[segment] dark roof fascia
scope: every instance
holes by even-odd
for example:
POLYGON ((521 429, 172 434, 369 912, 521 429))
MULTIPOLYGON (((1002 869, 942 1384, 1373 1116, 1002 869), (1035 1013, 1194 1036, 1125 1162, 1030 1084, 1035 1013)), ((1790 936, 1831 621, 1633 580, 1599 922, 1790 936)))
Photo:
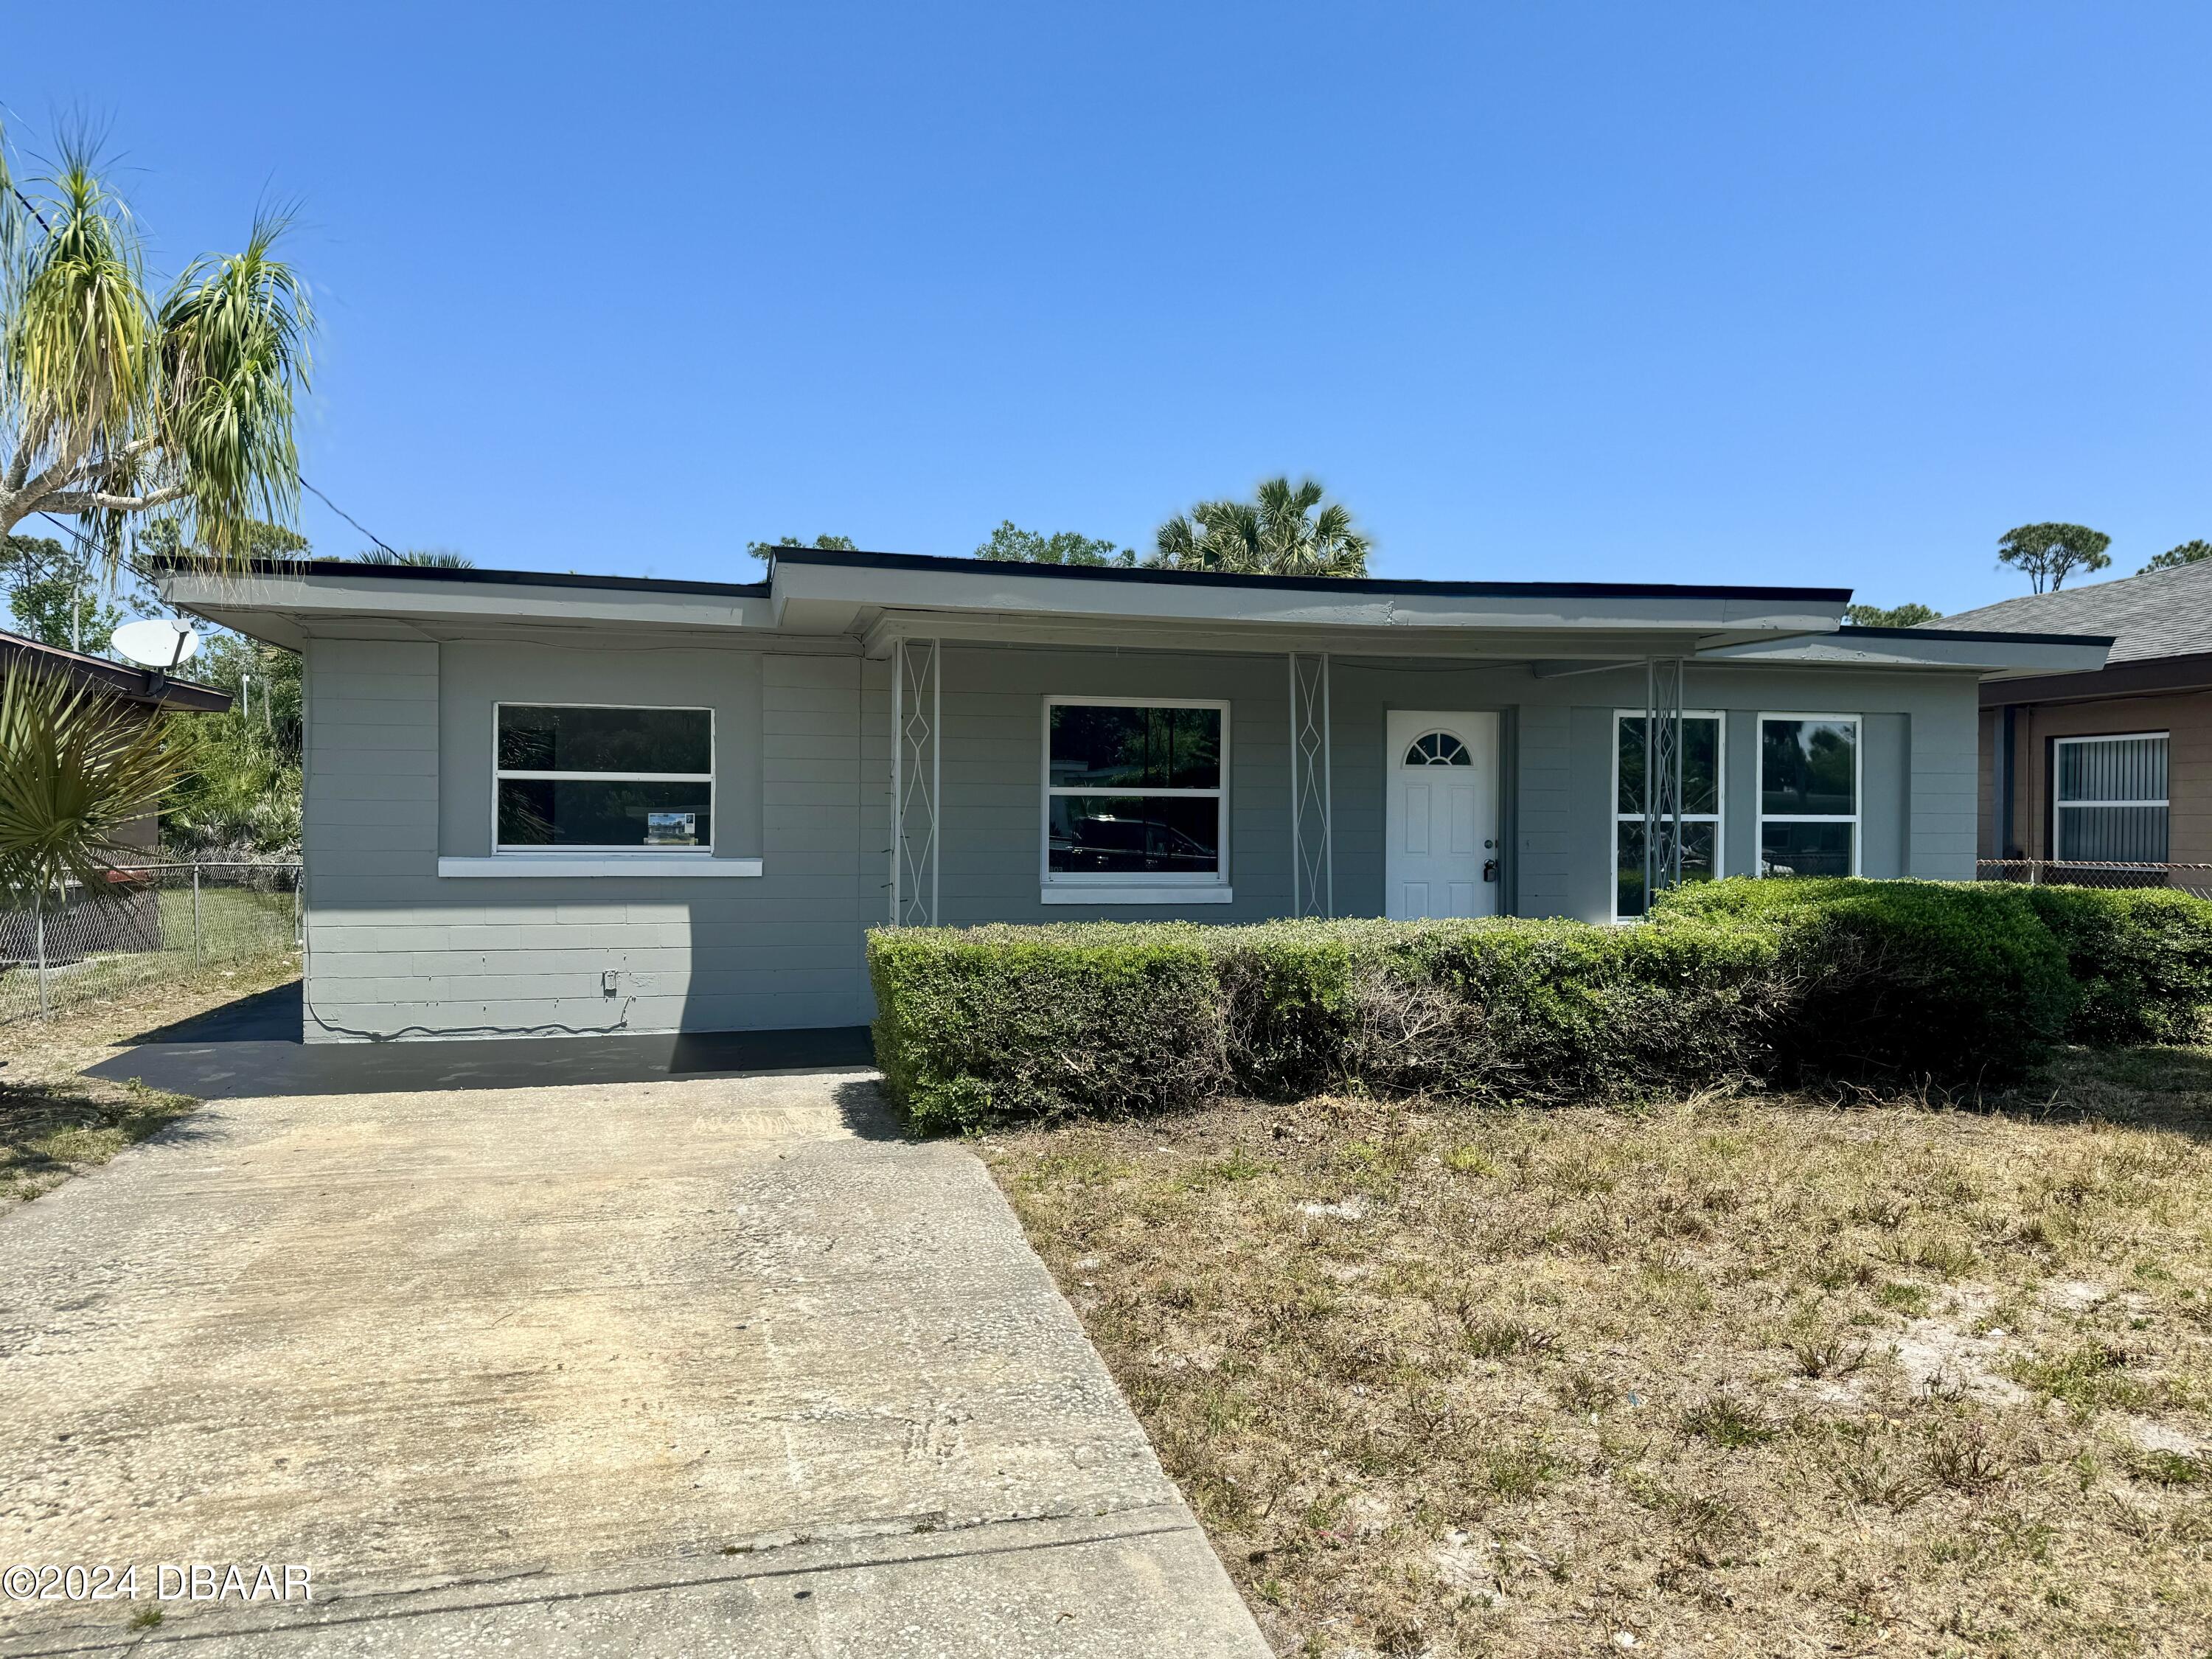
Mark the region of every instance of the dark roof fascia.
POLYGON ((2212 652, 2183 655, 2127 659, 2094 672, 1984 682, 1979 700, 1985 708, 2034 703, 2092 702, 2106 698, 2129 697, 2212 689, 2212 652))
POLYGON ((23 654, 51 662, 83 678, 98 680, 132 701, 158 706, 185 708, 204 712, 222 712, 233 706, 233 694, 204 684, 171 677, 154 669, 123 664, 46 644, 42 641, 0 631, 0 659, 23 654))
POLYGON ((1851 589, 1662 584, 1468 582, 1293 576, 1177 570, 1124 566, 1073 566, 836 550, 783 548, 775 550, 775 562, 848 568, 1018 576, 1085 580, 1381 595, 1405 594, 1456 598, 1640 598, 1803 602, 1840 605, 1850 601, 1851 589))
POLYGON ((368 577, 374 579, 508 586, 539 586, 765 598, 770 593, 769 582, 727 583, 501 569, 356 562, 345 560, 254 560, 241 567, 227 568, 184 557, 172 556, 149 560, 149 567, 159 574, 224 577, 236 575, 368 577))
POLYGON ((2034 633, 1995 630, 1950 629, 1918 628, 1864 627, 1848 624, 1836 630, 1836 635, 1905 639, 1949 640, 2112 647, 2116 637, 2105 635, 2034 633))

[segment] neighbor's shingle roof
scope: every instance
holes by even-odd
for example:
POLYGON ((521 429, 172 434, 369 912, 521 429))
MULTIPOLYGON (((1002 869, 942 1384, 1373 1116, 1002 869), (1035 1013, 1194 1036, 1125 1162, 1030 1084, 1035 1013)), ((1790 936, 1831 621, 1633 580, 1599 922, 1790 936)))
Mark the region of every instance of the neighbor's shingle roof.
POLYGON ((2166 570, 2048 593, 2023 596, 1931 622, 1929 628, 2110 635, 2116 637, 2108 659, 2111 663, 2212 653, 2212 559, 2166 570))

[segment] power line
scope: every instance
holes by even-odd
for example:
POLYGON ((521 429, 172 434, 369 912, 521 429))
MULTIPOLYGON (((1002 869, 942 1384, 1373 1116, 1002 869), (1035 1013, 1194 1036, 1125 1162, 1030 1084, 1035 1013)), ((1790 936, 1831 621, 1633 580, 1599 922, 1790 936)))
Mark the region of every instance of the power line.
POLYGON ((368 538, 379 549, 395 558, 401 556, 397 551, 331 501, 330 497, 301 476, 299 480, 301 485, 359 532, 368 538))

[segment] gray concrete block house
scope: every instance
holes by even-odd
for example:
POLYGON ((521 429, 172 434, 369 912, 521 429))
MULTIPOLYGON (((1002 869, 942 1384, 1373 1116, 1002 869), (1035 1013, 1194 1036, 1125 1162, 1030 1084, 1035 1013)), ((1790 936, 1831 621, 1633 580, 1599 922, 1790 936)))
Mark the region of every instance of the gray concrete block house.
POLYGON ((1978 687, 1985 678, 2096 670, 2110 641, 2094 635, 1843 628, 1845 589, 1254 577, 784 549, 763 582, 733 584, 308 562, 222 576, 173 568, 162 579, 173 605, 306 655, 307 1038, 313 1041, 792 1028, 859 1024, 870 1015, 863 930, 887 923, 1516 914, 1626 921, 1640 913, 1652 858, 1680 857, 1682 874, 1818 872, 1965 878, 1975 873, 1978 687))

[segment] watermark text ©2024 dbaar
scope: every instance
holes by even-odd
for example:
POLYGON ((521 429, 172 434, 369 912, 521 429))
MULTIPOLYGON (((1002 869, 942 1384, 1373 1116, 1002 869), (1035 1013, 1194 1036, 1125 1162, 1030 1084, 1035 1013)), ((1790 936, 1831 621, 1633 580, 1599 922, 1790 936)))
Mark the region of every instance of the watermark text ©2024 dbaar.
POLYGON ((301 1564, 166 1562, 145 1565, 98 1564, 15 1564, 0 1570, 0 1593, 10 1603, 134 1601, 250 1603, 311 1601, 310 1567, 301 1564))

